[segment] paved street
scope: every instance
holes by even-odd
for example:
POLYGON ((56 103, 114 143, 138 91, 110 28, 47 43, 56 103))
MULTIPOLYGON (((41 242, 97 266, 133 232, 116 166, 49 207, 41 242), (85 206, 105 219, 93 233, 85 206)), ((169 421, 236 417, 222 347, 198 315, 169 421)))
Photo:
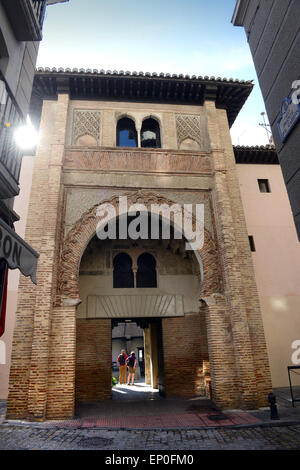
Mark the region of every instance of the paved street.
POLYGON ((38 425, 28 424, 23 425, 9 424, 1 424, 0 429, 0 449, 21 450, 96 450, 214 450, 267 450, 300 449, 300 425, 265 427, 231 428, 221 428, 190 430, 120 430, 104 430, 87 428, 77 429, 50 427, 46 428, 38 425))
MULTIPOLYGON (((300 449, 300 406, 292 408, 288 389, 276 389, 280 421, 271 421, 269 409, 263 409, 246 413, 235 410, 226 413, 232 420, 211 421, 203 418, 210 413, 207 401, 163 400, 154 397, 150 391, 143 389, 149 400, 136 401, 137 388, 126 389, 127 394, 118 392, 112 401, 100 402, 95 406, 86 406, 81 408, 77 419, 66 421, 49 421, 41 423, 32 423, 24 421, 5 421, 5 401, 0 401, 0 450, 103 450, 155 450, 159 451, 178 450, 271 450, 300 449), (164 425, 177 421, 181 424, 168 429, 164 425), (128 408, 125 403, 135 404, 128 408), (122 417, 123 426, 119 426, 122 417), (135 425, 139 428, 129 428, 135 425), (130 402, 130 398, 136 400, 130 402)), ((119 391, 125 391, 120 386, 119 391)))

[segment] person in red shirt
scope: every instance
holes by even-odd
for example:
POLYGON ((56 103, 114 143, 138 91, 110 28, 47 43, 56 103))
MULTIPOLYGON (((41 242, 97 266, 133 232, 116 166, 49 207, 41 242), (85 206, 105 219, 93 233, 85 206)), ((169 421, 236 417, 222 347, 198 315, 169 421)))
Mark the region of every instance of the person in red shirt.
POLYGON ((127 368, 126 361, 128 356, 126 355, 126 351, 123 349, 118 357, 117 362, 119 366, 119 384, 126 384, 127 380, 127 368))

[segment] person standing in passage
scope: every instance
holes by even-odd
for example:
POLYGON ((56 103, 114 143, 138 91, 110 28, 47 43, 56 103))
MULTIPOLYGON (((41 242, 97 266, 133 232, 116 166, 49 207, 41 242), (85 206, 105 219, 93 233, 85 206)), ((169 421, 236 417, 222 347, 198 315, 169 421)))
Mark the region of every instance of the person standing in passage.
POLYGON ((136 358, 135 353, 136 352, 132 351, 127 359, 127 364, 129 371, 128 376, 128 380, 127 385, 130 385, 130 378, 131 380, 131 385, 134 385, 134 380, 136 368, 136 358))
POLYGON ((117 362, 119 366, 119 384, 126 384, 127 380, 127 370, 126 361, 128 357, 126 354, 126 351, 123 349, 118 357, 117 362))

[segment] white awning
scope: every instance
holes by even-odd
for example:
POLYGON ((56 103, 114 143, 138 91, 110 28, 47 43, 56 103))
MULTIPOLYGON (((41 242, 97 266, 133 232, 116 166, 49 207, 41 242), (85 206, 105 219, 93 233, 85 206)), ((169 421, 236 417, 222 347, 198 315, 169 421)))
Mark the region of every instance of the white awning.
POLYGON ((24 276, 30 276, 32 281, 37 285, 36 276, 37 266, 39 254, 32 248, 13 230, 2 220, 0 218, 0 259, 5 259, 10 269, 14 269, 18 268, 24 276))

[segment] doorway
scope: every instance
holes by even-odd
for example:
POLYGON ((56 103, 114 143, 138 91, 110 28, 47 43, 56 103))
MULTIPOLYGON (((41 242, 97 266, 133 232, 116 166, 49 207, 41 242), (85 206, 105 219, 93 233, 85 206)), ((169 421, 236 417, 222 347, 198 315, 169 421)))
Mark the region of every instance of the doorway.
MULTIPOLYGON (((130 319, 112 319, 112 336, 111 340, 112 350, 112 400, 153 400, 157 398, 165 397, 164 365, 162 331, 162 325, 161 318, 134 318, 130 319), (118 362, 118 357, 123 349, 128 357, 134 351, 136 359, 136 369, 134 381, 134 385, 129 385, 120 383, 120 374, 118 362)), ((128 370, 126 370, 126 380, 128 377, 128 370)))

